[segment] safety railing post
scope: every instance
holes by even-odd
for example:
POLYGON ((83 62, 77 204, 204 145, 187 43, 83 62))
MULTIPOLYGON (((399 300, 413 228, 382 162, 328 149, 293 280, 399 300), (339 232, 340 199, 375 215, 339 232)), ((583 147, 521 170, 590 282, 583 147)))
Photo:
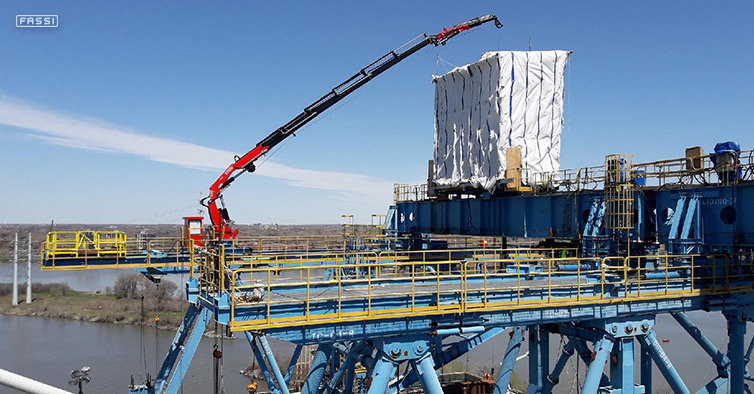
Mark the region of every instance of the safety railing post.
POLYGON ((310 286, 311 278, 310 273, 310 269, 308 266, 306 269, 305 267, 306 273, 306 308, 305 313, 306 313, 305 317, 306 321, 310 321, 310 307, 311 301, 310 286))

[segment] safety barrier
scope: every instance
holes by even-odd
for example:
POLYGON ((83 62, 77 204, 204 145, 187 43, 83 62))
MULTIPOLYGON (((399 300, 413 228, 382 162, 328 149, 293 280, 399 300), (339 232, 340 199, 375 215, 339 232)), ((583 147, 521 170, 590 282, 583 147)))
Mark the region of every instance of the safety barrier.
POLYGON ((511 258, 498 253, 473 253, 462 257, 446 250, 437 254, 428 251, 413 253, 386 252, 360 255, 357 263, 338 263, 309 266, 305 264, 236 269, 227 271, 233 317, 240 308, 264 309, 256 318, 231 321, 232 330, 239 330, 412 316, 538 308, 554 306, 573 306, 692 296, 750 290, 754 281, 751 259, 734 263, 725 255, 677 255, 591 258, 555 257, 558 253, 546 253, 530 258, 511 258))
MULTIPOLYGON (((716 166, 712 161, 712 155, 706 155, 695 157, 689 157, 632 164, 630 168, 632 180, 636 182, 638 187, 658 187, 674 185, 694 185, 727 184, 741 180, 749 181, 754 180, 754 150, 748 150, 739 152, 738 163, 734 164, 716 166), (719 173, 740 171, 741 176, 735 176, 733 181, 724 177, 720 178, 719 173)), ((573 192, 602 190, 605 186, 605 181, 610 175, 605 166, 591 166, 548 172, 533 173, 526 175, 524 179, 529 179, 532 193, 538 194, 556 192, 573 192)), ((406 184, 394 184, 394 202, 423 201, 432 198, 426 193, 429 189, 427 184, 410 185, 406 184)))

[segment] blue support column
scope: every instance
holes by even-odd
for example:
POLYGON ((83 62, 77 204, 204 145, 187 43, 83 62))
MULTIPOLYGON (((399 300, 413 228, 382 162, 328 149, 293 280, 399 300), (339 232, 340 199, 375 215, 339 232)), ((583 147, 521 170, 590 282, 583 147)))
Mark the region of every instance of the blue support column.
POLYGON ((275 379, 278 384, 278 390, 283 394, 290 394, 285 380, 275 359, 274 355, 268 342, 265 335, 259 335, 258 338, 270 367, 275 377, 275 379))
POLYGON ((291 357, 288 368, 287 368, 285 376, 284 375, 285 384, 288 384, 296 365, 302 349, 304 345, 297 344, 291 357))
POLYGON ((431 353, 428 353, 418 361, 414 362, 414 367, 420 378, 425 394, 443 394, 443 390, 435 370, 434 362, 431 353))
MULTIPOLYGON (((588 368, 592 360, 592 353, 586 343, 582 340, 578 339, 575 343, 575 348, 579 355, 579 356, 583 361, 587 368, 588 368)), ((600 379, 600 386, 606 386, 609 384, 609 380, 607 376, 603 372, 600 379)))
MULTIPOLYGON (((347 349, 344 359, 330 379, 324 394, 330 394, 335 391, 337 386, 341 380, 344 374, 346 374, 348 370, 353 370, 354 363, 353 359, 358 347, 357 343, 353 342, 347 349)), ((334 352, 333 358, 338 357, 334 352)))
MULTIPOLYGON (((464 339, 453 344, 443 351, 434 355, 436 368, 444 366, 495 336, 504 331, 504 328, 492 328, 483 332, 464 339)), ((399 379, 391 382, 391 391, 397 391, 404 390, 419 380, 419 378, 415 370, 412 369, 403 379, 399 379)), ((441 349, 442 337, 436 336, 434 341, 436 349, 441 349)))
POLYGON ((610 375, 611 385, 615 388, 621 389, 623 394, 634 394, 634 342, 633 337, 623 337, 615 341, 613 348, 613 354, 617 362, 610 362, 610 375))
POLYGON ((543 391, 547 378, 547 374, 549 370, 549 332, 539 329, 539 326, 529 326, 530 333, 529 352, 529 385, 527 389, 527 394, 539 394, 543 391))
POLYGON ((595 349, 594 358, 589 365, 583 388, 581 394, 596 394, 600 386, 601 378, 603 374, 604 367, 613 345, 613 340, 611 337, 604 335, 595 344, 595 349))
MULTIPOLYGON (((371 384, 366 394, 385 394, 389 384, 390 380, 395 372, 396 364, 385 355, 382 355, 376 362, 372 370, 371 378, 372 378, 371 384)), ((313 392, 308 394, 314 394, 313 392)))
POLYGON ((712 359, 718 368, 721 376, 727 376, 727 368, 730 362, 727 356, 717 349, 717 348, 702 332, 683 312, 671 313, 676 320, 687 332, 702 348, 712 359))
POLYGON ((507 390, 520 349, 521 343, 523 339, 524 327, 518 326, 520 327, 514 327, 511 333, 511 337, 506 349, 499 374, 495 385, 493 394, 505 394, 507 390))
POLYGON ((570 338, 568 342, 563 346, 561 354, 558 359, 554 367, 552 373, 548 377, 543 390, 543 394, 549 394, 552 390, 555 385, 559 382, 559 377, 567 362, 574 353, 575 343, 578 340, 574 338, 570 338))
POLYGON ((669 358, 658 342, 654 331, 649 331, 645 336, 639 336, 639 339, 649 352, 655 364, 656 364, 675 394, 691 394, 681 378, 678 374, 669 358))
POLYGON ((255 338, 249 331, 245 331, 244 333, 252 349, 252 353, 253 353, 269 389, 273 393, 277 393, 278 391, 275 383, 267 367, 263 354, 259 350, 255 338))
POLYGON ((746 330, 745 322, 741 320, 736 315, 727 315, 729 340, 728 351, 728 357, 730 360, 730 393, 743 393, 745 388, 744 379, 745 372, 744 353, 744 338, 746 330))
MULTIPOLYGON (((155 392, 170 394, 174 394, 178 393, 183 379, 188 369, 190 363, 200 342, 205 329, 212 316, 211 310, 203 307, 198 307, 192 304, 188 308, 182 322, 175 336, 156 378, 154 385, 155 392)), ((138 388, 134 388, 131 392, 145 392, 138 388)))
POLYGON ((645 393, 650 394, 652 393, 652 360, 648 350, 645 346, 641 346, 640 353, 640 384, 644 386, 645 393))
POLYGON ((325 373, 329 358, 332 352, 332 345, 330 344, 323 343, 319 345, 311 364, 310 370, 304 383, 301 390, 301 394, 317 394, 319 386, 325 373))

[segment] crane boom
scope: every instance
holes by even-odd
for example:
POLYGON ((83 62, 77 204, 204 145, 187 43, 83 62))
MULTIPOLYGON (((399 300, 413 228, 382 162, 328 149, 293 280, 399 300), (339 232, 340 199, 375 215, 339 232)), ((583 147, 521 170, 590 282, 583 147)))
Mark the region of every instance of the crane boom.
POLYGON ((404 59, 428 45, 444 45, 449 40, 462 32, 491 21, 499 28, 503 26, 494 14, 478 17, 446 29, 434 35, 422 34, 398 48, 386 54, 362 69, 307 107, 299 114, 284 125, 274 131, 262 140, 251 150, 242 156, 236 156, 235 160, 210 187, 208 196, 202 199, 201 203, 208 208, 210 219, 213 225, 215 236, 220 239, 234 238, 238 232, 229 226, 230 218, 222 198, 222 193, 237 177, 246 172, 253 172, 255 168, 254 162, 262 156, 326 110, 377 76, 400 62, 404 59), (216 204, 220 199, 221 208, 216 204))

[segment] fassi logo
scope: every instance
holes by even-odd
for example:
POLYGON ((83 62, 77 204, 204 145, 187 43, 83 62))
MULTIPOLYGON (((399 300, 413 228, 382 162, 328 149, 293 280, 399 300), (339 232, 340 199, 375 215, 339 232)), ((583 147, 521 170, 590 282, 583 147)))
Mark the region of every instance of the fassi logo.
POLYGON ((59 20, 58 15, 16 15, 16 27, 58 27, 58 22, 59 20))

